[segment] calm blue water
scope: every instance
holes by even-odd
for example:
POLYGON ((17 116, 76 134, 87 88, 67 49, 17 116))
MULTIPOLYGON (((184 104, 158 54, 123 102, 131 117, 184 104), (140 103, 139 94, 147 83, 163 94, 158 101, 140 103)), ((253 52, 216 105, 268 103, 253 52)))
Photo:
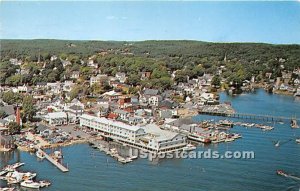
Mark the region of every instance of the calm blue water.
MULTIPOLYGON (((38 179, 49 179, 54 185, 44 190, 63 191, 68 190, 73 191, 118 190, 158 190, 221 191, 248 190, 263 191, 270 190, 274 191, 289 190, 299 190, 300 185, 300 181, 296 181, 276 175, 275 170, 282 169, 300 176, 300 144, 297 144, 293 141, 287 143, 278 148, 273 147, 272 140, 287 140, 296 136, 300 136, 300 129, 291 129, 288 124, 275 124, 275 129, 270 132, 264 132, 256 128, 248 129, 241 127, 234 127, 233 131, 241 133, 244 137, 234 142, 207 146, 205 147, 199 146, 197 150, 205 150, 209 148, 223 152, 227 150, 232 151, 236 151, 251 150, 255 151, 255 159, 242 160, 238 159, 176 159, 160 161, 158 164, 154 164, 144 159, 140 159, 126 165, 121 165, 103 153, 94 150, 85 144, 63 148, 64 157, 64 163, 68 163, 71 172, 66 173, 62 173, 57 169, 46 161, 38 162, 36 157, 24 152, 15 152, 12 157, 1 153, 1 167, 9 157, 11 162, 19 160, 27 164, 21 169, 38 172, 38 179)), ((300 115, 300 102, 296 102, 293 97, 266 94, 263 90, 259 90, 254 94, 247 94, 238 96, 233 98, 229 97, 225 94, 221 94, 220 101, 231 101, 237 112, 268 114, 289 116, 297 114, 300 115)))

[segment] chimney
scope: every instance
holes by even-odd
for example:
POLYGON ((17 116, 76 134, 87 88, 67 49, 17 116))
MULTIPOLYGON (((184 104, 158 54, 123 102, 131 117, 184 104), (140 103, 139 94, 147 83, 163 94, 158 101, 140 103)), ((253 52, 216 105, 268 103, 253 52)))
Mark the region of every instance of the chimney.
POLYGON ((20 109, 17 105, 16 116, 16 123, 19 125, 21 125, 21 118, 20 113, 20 109))

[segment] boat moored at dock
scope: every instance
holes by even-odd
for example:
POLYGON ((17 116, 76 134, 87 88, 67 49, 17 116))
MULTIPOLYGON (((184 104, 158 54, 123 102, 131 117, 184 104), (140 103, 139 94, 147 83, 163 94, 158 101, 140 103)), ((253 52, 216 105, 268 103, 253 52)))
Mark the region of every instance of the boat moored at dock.
POLYGON ((14 191, 16 189, 13 187, 9 188, 7 187, 5 188, 0 188, 0 191, 14 191))
POLYGON ((203 143, 211 143, 211 139, 210 139, 207 137, 194 133, 191 134, 190 135, 189 133, 188 138, 194 141, 200 142, 203 143))
POLYGON ((44 159, 45 157, 45 155, 43 154, 44 153, 39 150, 36 152, 36 156, 40 159, 44 159))
POLYGON ((186 147, 183 148, 184 151, 191 151, 196 149, 196 146, 195 146, 191 144, 187 144, 186 147))
POLYGON ((41 188, 40 187, 40 183, 32 181, 33 180, 28 180, 21 182, 20 186, 21 185, 23 187, 37 189, 41 188))

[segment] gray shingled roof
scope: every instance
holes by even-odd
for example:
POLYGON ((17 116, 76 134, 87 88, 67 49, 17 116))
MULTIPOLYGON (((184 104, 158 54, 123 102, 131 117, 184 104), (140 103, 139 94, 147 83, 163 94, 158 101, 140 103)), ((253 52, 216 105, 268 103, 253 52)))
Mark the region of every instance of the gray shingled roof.
POLYGON ((8 106, 4 106, 0 107, 0 110, 4 111, 7 115, 11 115, 15 114, 15 113, 13 105, 6 105, 8 106))
POLYGON ((158 92, 160 92, 156 89, 146 89, 144 92, 145 95, 158 95, 158 92))

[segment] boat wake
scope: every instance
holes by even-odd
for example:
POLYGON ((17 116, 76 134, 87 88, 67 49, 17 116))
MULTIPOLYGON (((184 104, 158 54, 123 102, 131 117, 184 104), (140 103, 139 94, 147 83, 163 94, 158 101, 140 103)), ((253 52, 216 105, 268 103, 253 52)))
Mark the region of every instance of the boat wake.
POLYGON ((288 175, 285 177, 290 178, 294 180, 300 181, 300 177, 295 176, 291 175, 288 175))

